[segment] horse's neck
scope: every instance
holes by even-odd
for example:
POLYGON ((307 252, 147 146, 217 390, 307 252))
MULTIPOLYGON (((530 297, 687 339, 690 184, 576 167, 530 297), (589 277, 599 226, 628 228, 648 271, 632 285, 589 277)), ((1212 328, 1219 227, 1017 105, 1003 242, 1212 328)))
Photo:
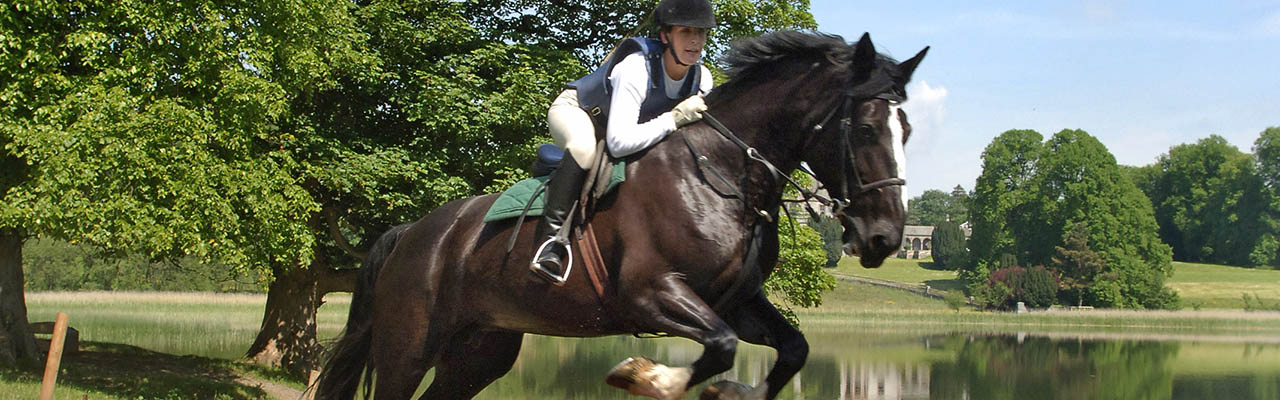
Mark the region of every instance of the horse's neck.
MULTIPOLYGON (((719 175, 738 189, 745 198, 740 204, 744 213, 755 214, 761 211, 774 214, 780 204, 784 178, 774 175, 765 163, 748 157, 747 151, 708 124, 686 128, 681 134, 688 136, 689 143, 707 156, 706 167, 715 171, 701 170, 701 178, 705 184, 722 185, 719 175)), ((785 152, 786 148, 771 140, 770 131, 780 125, 770 120, 771 110, 759 110, 752 106, 736 106, 732 102, 711 109, 707 112, 728 128, 729 134, 739 138, 750 148, 759 153, 767 162, 780 169, 779 173, 785 174, 796 168, 796 156, 785 152)), ((677 151, 689 152, 684 137, 677 141, 677 151)), ((696 175, 698 171, 689 171, 696 175)))

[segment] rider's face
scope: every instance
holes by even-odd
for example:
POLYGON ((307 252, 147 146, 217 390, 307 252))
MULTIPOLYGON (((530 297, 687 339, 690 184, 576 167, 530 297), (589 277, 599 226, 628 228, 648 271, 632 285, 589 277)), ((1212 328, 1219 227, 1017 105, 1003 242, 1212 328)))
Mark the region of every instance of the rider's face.
POLYGON ((709 30, 704 28, 697 28, 685 26, 675 25, 664 35, 664 42, 671 46, 680 61, 686 64, 691 64, 698 61, 701 57, 709 30))

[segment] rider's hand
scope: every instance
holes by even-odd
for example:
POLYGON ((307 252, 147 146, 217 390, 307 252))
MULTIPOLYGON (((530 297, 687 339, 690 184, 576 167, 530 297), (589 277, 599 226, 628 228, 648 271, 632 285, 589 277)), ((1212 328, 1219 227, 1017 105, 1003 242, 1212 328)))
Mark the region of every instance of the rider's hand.
POLYGON ((702 97, 698 95, 694 95, 684 100, 675 106, 671 111, 674 122, 677 127, 683 126, 700 120, 702 117, 701 113, 707 109, 702 97))

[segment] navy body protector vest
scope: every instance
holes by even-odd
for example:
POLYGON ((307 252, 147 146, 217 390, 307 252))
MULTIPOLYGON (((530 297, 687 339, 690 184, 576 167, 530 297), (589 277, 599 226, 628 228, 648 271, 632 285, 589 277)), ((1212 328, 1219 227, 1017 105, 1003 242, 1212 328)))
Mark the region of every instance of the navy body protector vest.
POLYGON ((694 64, 688 73, 676 99, 668 99, 664 86, 664 71, 662 55, 665 48, 661 42, 652 38, 632 37, 621 43, 606 63, 588 75, 566 84, 567 88, 577 89, 579 105, 591 118, 596 127, 597 134, 601 137, 607 123, 611 97, 613 90, 608 78, 617 63, 632 53, 641 52, 648 63, 649 78, 647 92, 640 108, 638 123, 642 123, 670 110, 686 97, 696 93, 699 88, 702 68, 700 64, 694 64))

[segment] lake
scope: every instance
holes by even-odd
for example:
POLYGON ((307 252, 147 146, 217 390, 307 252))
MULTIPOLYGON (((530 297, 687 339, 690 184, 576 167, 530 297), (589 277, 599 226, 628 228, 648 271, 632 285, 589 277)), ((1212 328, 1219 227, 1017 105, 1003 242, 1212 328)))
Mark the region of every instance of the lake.
MULTIPOLYGON (((781 399, 1263 399, 1280 399, 1280 341, 1244 342, 1210 336, 1186 340, 1150 340, 1082 334, 1060 335, 950 333, 919 336, 881 332, 828 330, 808 333, 812 351, 805 369, 783 391, 781 399)), ((622 337, 586 339, 565 339, 529 335, 514 370, 480 394, 479 399, 637 399, 603 383, 605 373, 625 357, 641 355, 676 366, 686 366, 698 357, 702 348, 692 341, 677 338, 649 339, 622 337)), ((774 359, 773 349, 744 344, 739 349, 735 368, 711 381, 727 379, 753 384, 762 381, 774 359)))

